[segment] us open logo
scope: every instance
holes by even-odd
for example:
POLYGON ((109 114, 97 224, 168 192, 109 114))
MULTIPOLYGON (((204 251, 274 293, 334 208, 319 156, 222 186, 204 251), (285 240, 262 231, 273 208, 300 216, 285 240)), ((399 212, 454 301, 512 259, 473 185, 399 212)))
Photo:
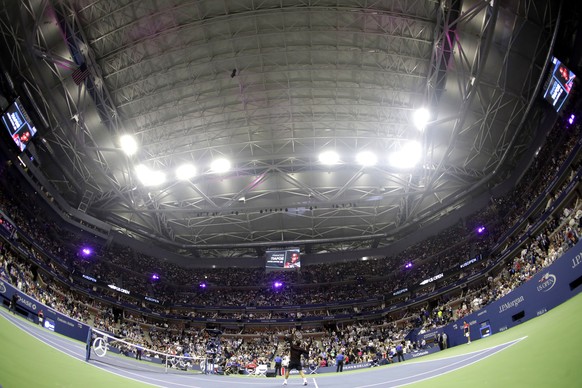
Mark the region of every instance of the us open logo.
POLYGON ((548 273, 547 273, 537 282, 539 283, 536 289, 537 289, 538 292, 547 292, 551 290, 555 285, 557 281, 555 275, 548 273))

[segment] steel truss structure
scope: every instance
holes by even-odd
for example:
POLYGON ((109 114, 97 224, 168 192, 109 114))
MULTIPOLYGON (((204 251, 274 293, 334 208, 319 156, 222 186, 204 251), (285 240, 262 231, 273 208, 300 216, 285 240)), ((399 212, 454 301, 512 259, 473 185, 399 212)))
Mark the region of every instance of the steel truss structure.
POLYGON ((11 80, 16 95, 26 86, 44 127, 31 150, 35 160, 30 170, 52 195, 81 212, 133 237, 154 239, 171 247, 208 256, 255 255, 254 248, 301 245, 311 252, 385 247, 420 225, 426 226, 506 179, 533 140, 539 115, 534 105, 560 14, 560 3, 543 0, 498 1, 468 0, 178 0, 163 2, 151 0, 25 0, 21 2, 3 1, 0 29, 6 77, 11 80), (198 166, 198 175, 185 183, 171 178, 158 187, 144 187, 135 177, 137 163, 169 172, 185 161, 198 166), (409 140, 421 141, 424 159, 411 170, 391 168, 386 157, 409 140), (410 120, 415 109, 429 106, 433 117, 423 132, 416 129, 410 120), (121 134, 134 134, 141 148, 130 158, 120 151, 118 139, 121 134), (223 175, 212 174, 208 166, 216 157, 229 157, 234 169, 223 175), (374 167, 357 166, 353 156, 364 149, 380 156, 374 167), (319 164, 317 153, 331 148, 341 155, 340 163, 331 167, 319 164), (79 69, 87 69, 80 83, 71 77, 79 69))

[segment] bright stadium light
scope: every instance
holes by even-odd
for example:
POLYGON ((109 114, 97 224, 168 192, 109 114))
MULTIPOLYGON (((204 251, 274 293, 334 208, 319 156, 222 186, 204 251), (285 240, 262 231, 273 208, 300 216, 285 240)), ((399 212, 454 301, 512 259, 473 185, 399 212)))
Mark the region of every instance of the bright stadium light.
POLYGON ((229 171, 231 167, 231 162, 224 158, 220 158, 215 160, 214 160, 211 165, 211 171, 215 173, 223 173, 229 171))
POLYGON ((129 156, 133 155, 137 152, 137 148, 138 148, 136 140, 130 135, 124 135, 120 137, 120 144, 121 148, 125 154, 129 156))
POLYGON ((418 108, 413 114, 413 122, 416 128, 423 131, 430 118, 430 112, 425 108, 418 108))
POLYGON ((420 143, 414 141, 410 141, 403 146, 400 150, 395 152, 390 155, 389 160, 391 166, 398 168, 411 168, 415 166, 421 159, 421 152, 422 152, 420 143))
POLYGON ((319 160, 322 164, 327 165, 333 165, 339 163, 339 155, 334 151, 324 151, 326 152, 322 152, 319 156, 319 160))
POLYGON ((159 171, 152 170, 146 166, 142 164, 137 166, 136 169, 137 176, 144 186, 156 186, 161 184, 165 182, 166 178, 165 174, 163 172, 159 171))
POLYGON ((377 162, 377 157, 373 152, 369 151, 363 151, 359 153, 358 153, 356 157, 357 163, 363 166, 372 166, 376 164, 377 162))
POLYGON ((197 172, 195 167, 191 164, 187 163, 180 166, 176 169, 176 175, 177 179, 182 180, 188 180, 195 176, 197 172))

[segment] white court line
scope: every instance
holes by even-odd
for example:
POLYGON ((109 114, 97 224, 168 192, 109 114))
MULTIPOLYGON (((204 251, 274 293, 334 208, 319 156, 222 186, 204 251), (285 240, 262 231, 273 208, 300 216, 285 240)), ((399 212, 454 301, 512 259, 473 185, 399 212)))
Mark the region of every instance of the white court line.
MULTIPOLYGON (((31 328, 31 324, 27 321, 22 321, 18 318, 14 318, 6 314, 2 311, 1 315, 4 315, 6 320, 29 335, 37 340, 45 343, 51 347, 66 355, 100 370, 122 377, 142 383, 164 388, 170 386, 175 386, 193 388, 202 388, 202 387, 165 380, 145 376, 140 373, 135 373, 122 368, 111 365, 100 365, 89 362, 85 363, 85 353, 82 349, 82 355, 71 352, 69 347, 60 344, 54 341, 55 336, 59 333, 50 333, 34 332, 31 328), (167 385, 160 385, 146 381, 148 380, 158 383, 162 383, 167 385), (111 369, 120 371, 120 373, 113 372, 111 369), (128 377, 130 376, 135 376, 138 378, 128 377)), ((194 380, 198 383, 201 381, 219 384, 253 385, 254 386, 264 385, 273 386, 272 382, 245 381, 241 378, 236 377, 225 379, 212 378, 196 376, 179 376, 189 380, 194 380)), ((76 347, 81 345, 72 342, 68 345, 76 347)), ((64 341, 72 341, 66 337, 60 339, 64 341)), ((158 373, 150 369, 149 372, 158 373)), ((132 367, 136 365, 131 364, 132 367)))
MULTIPOLYGON (((473 354, 472 356, 463 360, 428 371, 405 377, 394 380, 388 380, 378 383, 357 386, 353 388, 362 388, 373 387, 383 385, 424 375, 431 374, 431 376, 401 384, 392 386, 393 388, 400 387, 416 383, 444 375, 471 365, 487 358, 514 345, 527 337, 527 336, 502 344, 467 354, 473 354), (490 354, 471 362, 437 374, 432 375, 436 371, 449 368, 453 365, 459 364, 469 359, 475 358, 495 348, 501 348, 490 354)), ((453 356, 454 357, 458 357, 463 355, 453 356)), ((432 361, 424 361, 428 363, 432 361)), ((438 360, 432 360, 433 362, 438 360)))
MULTIPOLYGON (((431 376, 401 384, 393 387, 399 387, 415 383, 426 380, 449 373, 473 364, 480 361, 505 349, 526 338, 526 336, 515 340, 480 350, 464 354, 440 358, 436 360, 421 360, 417 359, 402 366, 424 363, 428 363, 443 360, 464 357, 463 360, 430 371, 417 374, 394 380, 389 380, 377 383, 355 387, 356 388, 365 388, 388 384, 428 374, 431 374, 431 376), (486 352, 504 346, 505 347, 483 357, 471 362, 443 372, 438 374, 432 375, 436 371, 449 368, 453 365, 459 364, 471 359, 479 356, 486 352)), ((85 352, 82 348, 82 355, 70 353, 70 347, 81 347, 78 344, 71 342, 68 348, 52 340, 57 337, 63 342, 72 340, 65 337, 60 338, 51 333, 33 332, 31 324, 27 321, 23 323, 17 319, 3 314, 6 320, 38 340, 43 341, 53 348, 79 361, 85 362, 85 352)), ((177 386, 181 387, 200 388, 189 384, 188 385, 170 381, 147 377, 139 373, 134 373, 122 368, 111 365, 106 366, 89 363, 91 366, 112 374, 135 381, 159 387, 177 386), (150 381, 161 383, 165 385, 159 385, 149 382, 150 381), (120 373, 113 372, 111 369, 120 371, 120 373), (128 376, 135 376, 138 378, 133 378, 128 376)), ((254 379, 251 381, 242 381, 245 379, 239 377, 219 378, 211 378, 199 376, 191 376, 181 375, 180 378, 183 378, 193 383, 208 382, 213 384, 237 385, 270 386, 274 385, 272 381, 261 382, 254 379)), ((313 383, 315 388, 319 388, 317 381, 313 377, 313 383)), ((149 368, 148 372, 153 373, 157 373, 149 368)), ((131 364, 133 368, 136 365, 131 364)))
MULTIPOLYGON (((443 357, 439 357, 438 360, 444 360, 448 359, 457 358, 463 356, 479 353, 490 350, 495 349, 499 347, 515 343, 525 339, 529 336, 524 336, 519 338, 503 343, 496 345, 491 346, 483 349, 475 350, 471 352, 443 357)), ((415 358, 417 359, 406 360, 411 362, 407 364, 428 363, 435 361, 433 360, 422 360, 422 358, 415 358)), ((458 345, 452 348, 448 348, 451 349, 456 348, 463 345, 458 345)), ((437 353, 431 353, 434 354, 439 354, 437 353)))
MULTIPOLYGON (((127 379, 133 380, 140 383, 144 383, 158 387, 164 387, 158 385, 149 383, 142 380, 140 380, 110 371, 93 364, 87 363, 84 360, 73 354, 59 348, 66 348, 61 345, 47 338, 44 338, 44 334, 36 333, 39 335, 34 334, 30 331, 26 329, 26 327, 17 321, 14 321, 6 316, 4 312, 2 315, 7 321, 35 339, 64 354, 78 361, 80 361, 99 369, 127 379), (56 346, 51 345, 51 343, 55 343, 56 346)), ((201 388, 199 387, 192 387, 195 388, 201 388)), ((12 318, 16 320, 18 318, 12 318)))
MULTIPOLYGON (((189 384, 183 384, 176 382, 169 382, 165 380, 147 376, 140 373, 134 373, 123 368, 108 364, 97 364, 85 362, 85 353, 83 350, 81 355, 71 352, 69 347, 60 344, 53 340, 56 334, 38 332, 34 333, 30 328, 27 321, 21 322, 16 318, 11 318, 5 317, 9 322, 34 338, 45 343, 49 346, 68 356, 92 366, 96 368, 112 374, 142 383, 164 388, 168 386, 177 386, 193 388, 203 388, 189 384), (146 381, 148 380, 153 381, 166 384, 167 385, 159 385, 146 381), (114 372, 110 369, 119 370, 121 373, 114 372), (138 377, 136 378, 128 377, 128 375, 138 377)), ((217 382, 217 380, 209 379, 201 379, 196 376, 180 376, 189 379, 194 379, 213 382, 217 382)), ((150 369, 142 369, 142 372, 159 373, 150 369)), ((81 345, 71 343, 70 346, 76 347, 81 345)), ((69 340, 66 338, 60 338, 63 340, 69 340)), ((130 367, 136 367, 132 363, 130 367)), ((122 359, 119 360, 123 363, 122 359)))
MULTIPOLYGON (((33 333, 33 332, 28 325, 28 321, 21 322, 16 318, 7 319, 9 322, 34 338, 63 353, 70 357, 83 362, 91 366, 109 373, 142 383, 164 388, 168 386, 176 386, 192 388, 203 388, 189 384, 184 384, 176 382, 169 382, 169 381, 152 377, 146 376, 140 373, 134 373, 123 368, 108 364, 106 365, 90 363, 85 362, 85 353, 83 351, 81 356, 75 353, 70 352, 70 348, 64 346, 53 340, 55 335, 49 333, 45 334, 41 332, 33 333), (160 385, 149 382, 147 380, 153 381, 157 383, 163 383, 167 385, 160 385), (120 371, 121 373, 114 372, 110 369, 120 371), (130 376, 135 376, 138 378, 128 377, 130 376)), ((208 379, 200 379, 195 376, 180 376, 191 379, 195 378, 205 381, 217 382, 216 380, 208 379)), ((141 370, 145 372, 158 373, 150 369, 141 370)), ((71 343, 70 345, 75 347, 80 345, 71 343)), ((131 363, 132 368, 136 366, 131 363)))

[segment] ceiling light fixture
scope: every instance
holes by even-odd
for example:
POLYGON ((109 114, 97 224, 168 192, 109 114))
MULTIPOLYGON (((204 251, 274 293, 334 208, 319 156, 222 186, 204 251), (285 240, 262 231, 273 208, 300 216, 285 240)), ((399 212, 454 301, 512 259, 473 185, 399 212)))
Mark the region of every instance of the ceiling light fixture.
POLYGON ((376 164, 377 162, 377 157, 373 152, 369 151, 363 151, 359 153, 358 153, 356 157, 357 163, 363 166, 372 166, 376 164))
POLYGON ((161 184, 165 182, 166 178, 165 174, 163 172, 159 171, 152 170, 143 164, 136 167, 137 178, 141 181, 144 186, 156 186, 161 184))
POLYGON ((430 118, 430 112, 425 108, 418 108, 413 114, 413 122, 416 128, 422 131, 426 126, 430 118))
POLYGON ((193 164, 185 163, 187 164, 180 165, 176 170, 176 175, 177 179, 182 180, 188 180, 195 176, 197 171, 196 170, 195 166, 191 165, 193 164))
POLYGON ((389 158, 389 162, 393 167, 406 169, 414 167, 421 159, 421 153, 422 151, 420 143, 416 141, 411 141, 403 145, 401 149, 391 154, 389 158))
POLYGON ((231 166, 231 162, 224 158, 220 158, 215 160, 214 160, 211 165, 211 171, 215 173, 224 173, 230 170, 231 166))
POLYGON ((137 151, 138 146, 137 143, 134 138, 130 135, 124 135, 120 137, 120 145, 122 150, 125 154, 129 156, 134 155, 137 151))
POLYGON ((334 151, 324 151, 326 152, 322 152, 319 156, 319 160, 322 164, 327 165, 333 165, 339 163, 339 155, 334 151))

